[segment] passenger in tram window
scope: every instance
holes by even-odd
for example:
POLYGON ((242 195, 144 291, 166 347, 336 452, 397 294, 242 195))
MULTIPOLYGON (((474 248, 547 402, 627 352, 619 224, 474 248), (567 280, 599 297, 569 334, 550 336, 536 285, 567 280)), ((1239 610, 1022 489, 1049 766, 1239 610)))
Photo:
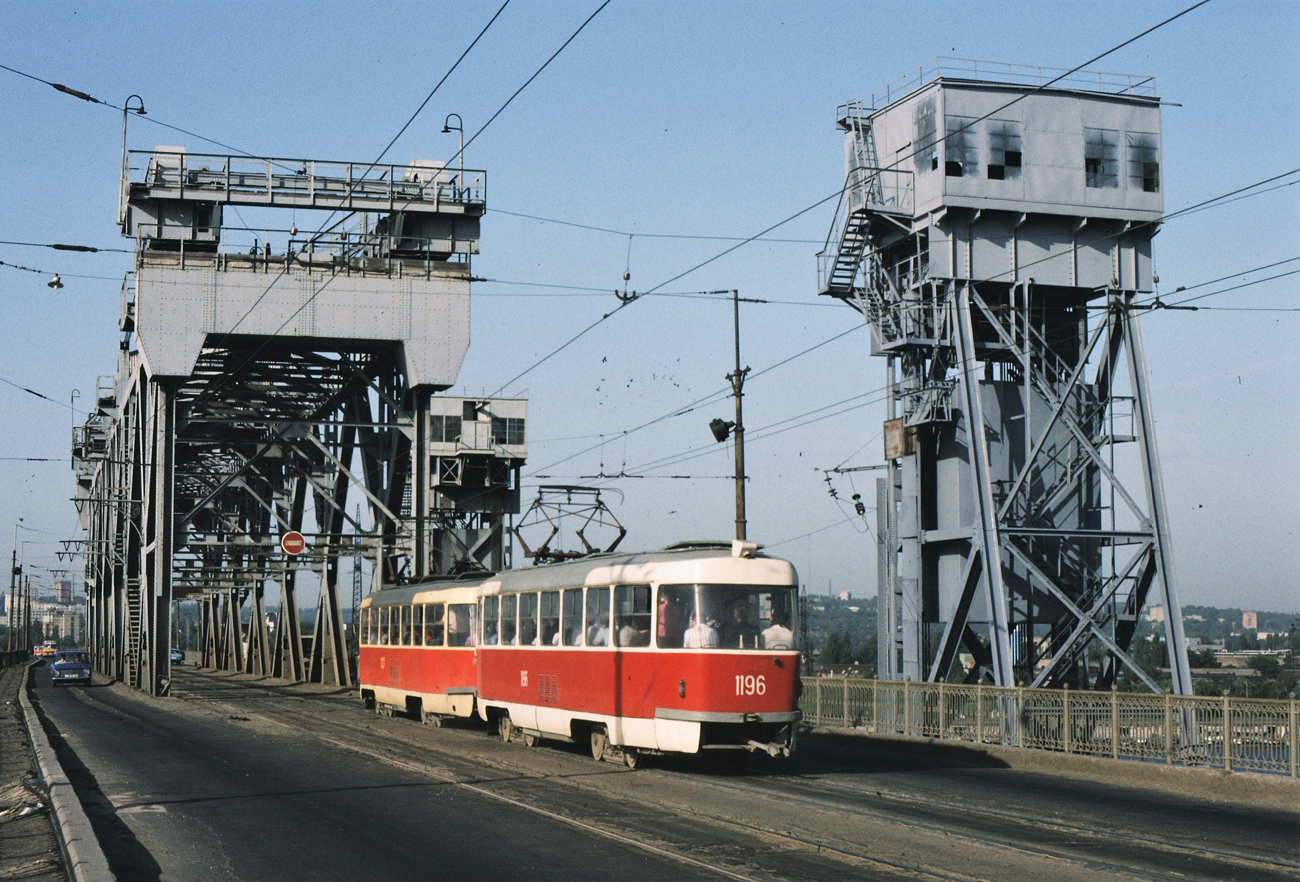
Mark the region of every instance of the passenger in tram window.
POLYGON ((682 648, 684 635, 688 614, 684 611, 693 604, 692 589, 673 587, 660 587, 657 608, 657 645, 661 648, 682 648))
MULTIPOLYGON (((499 610, 499 597, 485 597, 483 601, 483 632, 485 645, 495 645, 498 640, 499 610)), ((453 606, 449 616, 457 609, 453 606)))
POLYGON ((412 607, 404 605, 401 609, 401 646, 409 646, 412 644, 412 607))
POLYGON ((548 591, 541 593, 541 628, 539 644, 544 646, 559 645, 561 641, 560 628, 560 591, 548 591))
POLYGON ((699 621, 699 613, 693 609, 690 618, 691 624, 684 633, 683 646, 687 648, 717 648, 721 644, 718 630, 712 623, 699 621))
POLYGON ((741 599, 734 603, 722 639, 722 645, 729 648, 757 648, 758 626, 753 614, 751 605, 745 600, 741 599))
POLYGON ((518 602, 518 595, 509 595, 501 598, 500 645, 507 645, 517 644, 516 618, 518 602))
POLYGON ((421 646, 425 645, 424 638, 424 605, 414 605, 412 608, 412 645, 417 646, 421 646))
POLYGON ((380 637, 379 641, 380 645, 389 645, 390 641, 389 618, 390 608, 384 607, 379 610, 379 633, 380 637))
POLYGON ((788 627, 789 621, 788 614, 782 610, 772 610, 771 625, 762 632, 762 649, 794 649, 794 638, 792 630, 788 627))
POLYGON ((586 634, 588 646, 608 646, 610 637, 609 626, 609 617, 610 589, 606 587, 588 589, 586 600, 586 621, 587 625, 586 634))
POLYGON ((538 641, 538 595, 534 593, 519 594, 519 645, 536 645, 538 641))
POLYGON ((584 627, 583 622, 583 594, 582 589, 565 589, 562 594, 562 633, 563 645, 570 646, 581 646, 583 642, 584 627))
MULTIPOLYGON (((476 645, 475 613, 477 609, 476 605, 468 604, 451 604, 447 611, 447 645, 455 647, 476 645)), ((438 604, 435 608, 441 617, 442 607, 438 604)), ((495 639, 495 632, 490 636, 495 639)))
POLYGON ((442 604, 433 604, 424 606, 424 646, 442 646, 444 642, 444 608, 442 604))
POLYGON ((619 646, 648 646, 650 641, 650 586, 617 586, 615 590, 615 605, 617 612, 614 628, 619 646))

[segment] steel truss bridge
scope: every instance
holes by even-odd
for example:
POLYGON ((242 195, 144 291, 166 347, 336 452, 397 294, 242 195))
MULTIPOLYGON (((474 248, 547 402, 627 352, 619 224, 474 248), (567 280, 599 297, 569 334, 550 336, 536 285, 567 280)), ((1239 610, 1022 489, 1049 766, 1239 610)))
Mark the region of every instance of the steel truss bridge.
POLYGON ((124 160, 119 224, 136 243, 133 270, 123 283, 118 372, 100 381, 94 411, 72 437, 78 509, 84 530, 89 647, 98 672, 157 695, 169 691, 173 600, 198 602, 202 665, 333 685, 351 683, 340 583, 340 559, 352 559, 354 587, 361 588, 357 561, 368 560, 372 585, 472 567, 502 568, 504 518, 518 511, 518 471, 524 459, 524 400, 435 396, 453 384, 468 346, 470 256, 478 251, 479 220, 485 209, 486 173, 421 162, 398 166, 189 154, 182 148, 159 148, 124 160), (267 231, 248 253, 235 253, 222 243, 223 209, 242 205, 350 212, 318 235, 267 231), (314 634, 307 636, 298 617, 304 584, 316 593, 314 634), (292 530, 306 535, 302 553, 286 554, 280 540, 292 530), (279 593, 279 619, 268 622, 267 587, 279 593), (348 512, 352 492, 358 493, 370 517, 348 512))

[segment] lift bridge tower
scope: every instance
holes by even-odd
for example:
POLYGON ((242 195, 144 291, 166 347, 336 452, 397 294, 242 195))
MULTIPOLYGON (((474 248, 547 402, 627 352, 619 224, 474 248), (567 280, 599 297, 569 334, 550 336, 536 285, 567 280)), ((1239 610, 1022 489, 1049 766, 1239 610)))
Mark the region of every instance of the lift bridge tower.
POLYGON ((819 264, 820 291, 855 306, 870 325, 872 354, 885 358, 889 393, 884 434, 888 475, 877 486, 880 677, 892 679, 1107 688, 1124 665, 1156 692, 1160 688, 1129 654, 1139 615, 1149 601, 1163 606, 1173 692, 1190 695, 1191 687, 1138 313, 1138 296, 1153 289, 1151 243, 1162 218, 1159 101, 1152 78, 1081 71, 1054 81, 1062 71, 938 58, 863 102, 840 106, 836 122, 845 135, 846 187, 819 264))
POLYGON ((123 235, 135 239, 134 268, 123 281, 117 375, 100 383, 95 410, 72 437, 78 512, 87 535, 85 581, 89 599, 89 647, 98 672, 158 695, 169 689, 169 622, 173 598, 198 600, 204 666, 336 684, 350 681, 338 585, 340 559, 362 554, 372 563, 372 585, 467 569, 506 566, 505 518, 518 510, 527 402, 521 397, 439 396, 455 382, 469 342, 470 257, 479 251, 480 219, 485 210, 486 174, 419 160, 407 166, 186 153, 183 148, 161 148, 124 154, 119 219, 123 235), (280 230, 261 230, 252 249, 227 246, 226 208, 279 209, 280 230), (319 584, 314 635, 305 639, 299 620, 299 581, 308 571, 319 584), (297 232, 289 210, 333 212, 334 224, 316 235, 297 232), (279 620, 268 624, 265 589, 273 582, 280 594, 279 620), (349 514, 348 493, 353 487, 364 499, 369 519, 349 514))

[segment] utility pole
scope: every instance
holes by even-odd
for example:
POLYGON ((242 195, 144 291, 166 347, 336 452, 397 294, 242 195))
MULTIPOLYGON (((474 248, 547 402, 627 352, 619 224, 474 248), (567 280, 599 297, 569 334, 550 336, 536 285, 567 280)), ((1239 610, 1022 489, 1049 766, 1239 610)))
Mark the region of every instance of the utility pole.
POLYGON ((12 556, 10 587, 8 610, 8 625, 6 649, 11 652, 15 649, 15 627, 16 621, 15 612, 16 590, 16 582, 19 571, 17 560, 16 529, 15 530, 15 545, 12 556))
POLYGON ((738 290, 733 289, 733 304, 735 359, 735 370, 725 378, 732 384, 736 413, 734 430, 736 517, 736 540, 746 540, 745 466, 744 455, 743 396, 743 383, 751 368, 746 367, 742 370, 740 365, 739 302, 738 290))
MULTIPOLYGON (((743 386, 745 378, 750 371, 750 367, 740 368, 739 312, 739 291, 732 289, 733 303, 735 358, 735 370, 724 378, 730 382, 734 396, 736 417, 734 422, 716 418, 710 422, 709 427, 717 442, 722 444, 734 431, 735 467, 736 533, 737 540, 746 540, 745 485, 743 407, 743 386)), ((712 293, 726 293, 720 290, 712 293)))

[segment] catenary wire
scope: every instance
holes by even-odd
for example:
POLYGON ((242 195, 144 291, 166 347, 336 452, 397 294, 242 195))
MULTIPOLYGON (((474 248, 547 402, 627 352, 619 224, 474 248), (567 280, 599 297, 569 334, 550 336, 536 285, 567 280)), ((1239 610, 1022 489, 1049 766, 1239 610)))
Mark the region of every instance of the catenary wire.
MULTIPOLYGON (((973 120, 966 126, 948 133, 934 142, 935 147, 979 122, 1047 88, 1063 79, 1206 4, 1210 0, 1200 0, 1191 6, 1169 17, 1038 87, 1015 98, 981 117, 973 120)), ((644 293, 652 293, 716 261, 834 199, 841 198, 850 185, 846 175, 845 183, 836 191, 759 232, 671 277, 644 293)), ((557 348, 526 368, 501 387, 508 386, 567 348, 595 327, 615 315, 640 297, 622 303, 567 340, 557 348)), ((920 148, 910 154, 894 160, 892 168, 922 152, 920 148)))

